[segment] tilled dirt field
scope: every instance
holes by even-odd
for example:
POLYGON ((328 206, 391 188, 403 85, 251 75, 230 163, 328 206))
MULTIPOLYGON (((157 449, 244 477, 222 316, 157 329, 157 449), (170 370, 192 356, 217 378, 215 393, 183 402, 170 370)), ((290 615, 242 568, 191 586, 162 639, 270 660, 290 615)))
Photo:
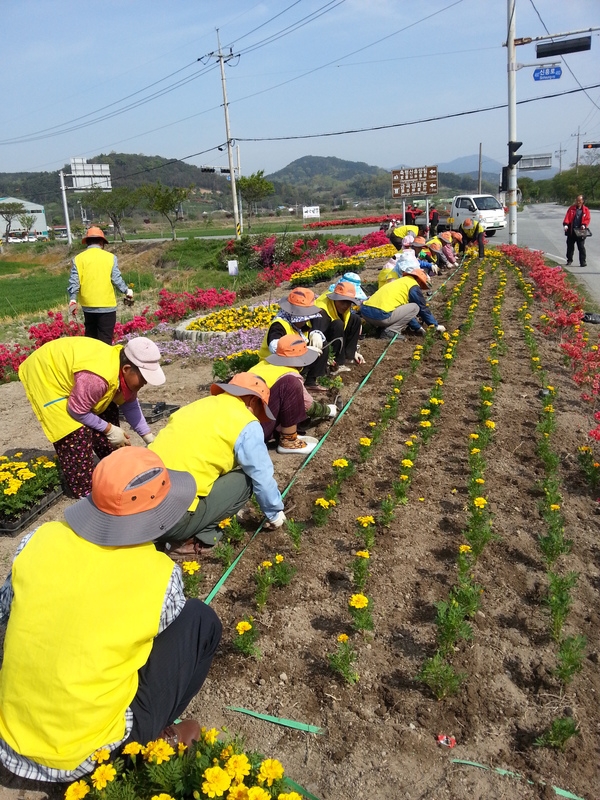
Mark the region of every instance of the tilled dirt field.
MULTIPOLYGON (((426 403, 443 363, 443 341, 438 341, 414 374, 409 374, 415 339, 394 343, 306 468, 299 472, 288 496, 296 520, 309 521, 313 505, 332 478, 331 460, 342 457, 357 459, 358 437, 370 435, 369 421, 377 420, 395 374, 404 374, 398 415, 368 460, 342 488, 337 506, 325 527, 306 526, 299 555, 284 532, 258 533, 212 603, 224 622, 224 638, 204 688, 188 711, 208 726, 224 726, 245 736, 248 747, 281 759, 288 774, 321 800, 511 798, 555 797, 550 783, 590 800, 598 795, 599 674, 598 669, 600 557, 598 505, 584 484, 576 458, 591 426, 590 414, 561 359, 557 344, 539 337, 542 363, 558 393, 555 401, 557 428, 551 439, 560 457, 566 534, 574 542, 571 554, 561 557, 560 566, 580 574, 565 632, 587 636, 585 666, 564 695, 554 677, 556 646, 548 635, 548 616, 543 604, 547 580, 536 537, 545 531, 538 509, 542 465, 536 453, 539 381, 532 373, 517 309, 523 300, 510 270, 502 316, 507 352, 500 361, 502 380, 494 399, 495 434, 486 452, 486 491, 498 539, 489 544, 476 566, 476 579, 484 588, 481 610, 473 619, 474 639, 459 646, 451 662, 467 676, 458 695, 438 703, 414 677, 435 648, 435 602, 446 598, 456 576, 456 555, 466 519, 469 432, 476 427, 479 386, 489 380, 488 347, 493 338, 491 310, 498 285, 498 271, 486 275, 472 331, 461 336, 444 388, 444 404, 436 433, 420 450, 407 505, 399 506, 390 528, 377 530, 367 593, 373 602, 374 632, 352 635, 346 601, 353 592, 349 564, 357 548, 355 517, 375 513, 398 475, 406 437, 418 430, 419 409, 426 403), (273 589, 264 611, 255 611, 253 574, 262 560, 281 553, 299 569, 289 588, 273 589), (326 657, 340 632, 350 633, 358 653, 359 683, 347 687, 329 668, 326 657), (555 717, 569 715, 577 721, 581 734, 561 752, 533 746, 533 742, 555 717), (262 660, 245 659, 232 648, 235 625, 246 614, 253 614, 261 635, 262 660), (229 705, 321 726, 322 735, 301 733, 229 711, 229 705), (455 758, 520 773, 523 780, 453 763, 455 758), (458 744, 451 750, 436 744, 437 734, 454 735, 458 744)), ((18 383, 0 388, 0 452, 48 447, 18 383)), ((168 384, 140 398, 185 403, 206 392, 210 380, 210 367, 189 360, 167 366, 168 384)), ((386 346, 381 341, 366 339, 361 346, 368 363, 345 376, 344 399, 348 399, 386 346)), ((300 458, 272 453, 281 489, 296 474, 300 458)), ((448 329, 465 320, 477 271, 473 267, 448 329)), ((205 597, 220 575, 221 567, 210 555, 203 560, 205 597)), ((6 796, 41 794, 3 774, 6 796)), ((6 573, 17 542, 8 538, 0 543, 6 573)), ((41 521, 58 518, 68 501, 62 500, 41 521)), ((431 303, 440 318, 444 302, 440 294, 431 303)))

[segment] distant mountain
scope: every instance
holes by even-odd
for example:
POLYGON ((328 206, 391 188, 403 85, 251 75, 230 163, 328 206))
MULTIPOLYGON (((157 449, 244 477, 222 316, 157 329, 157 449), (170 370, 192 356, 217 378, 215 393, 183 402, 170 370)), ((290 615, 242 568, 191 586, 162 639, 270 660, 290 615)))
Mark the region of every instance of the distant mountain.
POLYGON ((334 157, 323 157, 305 156, 292 162, 282 169, 265 177, 269 180, 274 182, 299 185, 304 185, 324 177, 329 181, 345 181, 352 180, 360 176, 378 176, 384 174, 389 175, 388 171, 378 167, 369 165, 363 162, 357 162, 344 160, 334 157))
MULTIPOLYGON (((479 158, 478 154, 474 154, 457 158, 451 161, 438 164, 439 171, 461 174, 477 175, 479 167, 479 158)), ((503 164, 487 156, 482 155, 482 171, 489 173, 495 173, 496 180, 501 171, 503 164)))

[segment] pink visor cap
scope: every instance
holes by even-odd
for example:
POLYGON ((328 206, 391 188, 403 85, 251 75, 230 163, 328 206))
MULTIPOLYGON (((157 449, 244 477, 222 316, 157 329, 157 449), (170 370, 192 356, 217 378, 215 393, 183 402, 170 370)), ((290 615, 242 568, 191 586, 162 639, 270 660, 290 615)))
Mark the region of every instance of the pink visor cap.
POLYGON ((141 374, 148 384, 157 386, 165 383, 166 377, 160 365, 160 361, 161 355, 158 346, 152 341, 145 337, 136 337, 128 342, 125 346, 124 351, 128 360, 138 368, 141 374))

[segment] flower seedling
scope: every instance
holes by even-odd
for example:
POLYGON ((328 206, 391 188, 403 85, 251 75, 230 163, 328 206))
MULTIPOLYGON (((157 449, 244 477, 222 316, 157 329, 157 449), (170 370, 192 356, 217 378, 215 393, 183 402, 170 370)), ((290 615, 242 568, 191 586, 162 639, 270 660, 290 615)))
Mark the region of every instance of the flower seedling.
POLYGON ((332 670, 340 674, 347 683, 353 685, 359 680, 359 676, 354 667, 357 659, 357 653, 350 642, 347 634, 342 633, 337 638, 337 648, 336 652, 327 654, 327 659, 332 670))
POLYGON ((460 605, 456 599, 451 598, 449 601, 440 601, 435 604, 437 611, 436 617, 437 633, 437 637, 440 653, 445 655, 451 652, 459 639, 472 640, 473 632, 471 625, 465 621, 465 609, 460 605))
POLYGON ((427 686, 435 696, 437 700, 441 700, 458 692, 461 684, 466 676, 465 673, 457 673, 451 665, 446 662, 440 653, 436 653, 433 657, 425 661, 422 668, 416 677, 417 680, 427 686))
POLYGON ((578 579, 578 573, 574 572, 570 572, 563 576, 549 571, 548 576, 549 582, 548 593, 544 602, 548 607, 550 611, 551 621, 551 634, 553 639, 559 643, 563 626, 566 619, 571 608, 572 601, 571 590, 576 586, 578 579))
POLYGON ((535 740, 535 746, 542 747, 550 747, 563 750, 568 741, 573 737, 579 735, 579 730, 576 723, 572 717, 565 717, 555 719, 548 730, 541 736, 535 740))
POLYGON ((197 598, 202 580, 202 576, 200 573, 200 564, 195 560, 193 561, 183 561, 181 567, 183 575, 184 593, 187 598, 197 598))
POLYGON ((586 637, 579 635, 566 637, 561 641, 557 659, 558 665, 554 673, 565 687, 571 682, 575 674, 579 673, 582 669, 586 643, 586 637))
POLYGON ((357 535, 361 538, 365 548, 369 549, 373 547, 375 543, 375 518, 371 515, 364 515, 356 518, 357 528, 357 535))
POLYGON ((314 524, 318 526, 322 526, 326 524, 330 514, 337 504, 335 499, 327 499, 323 497, 315 499, 313 508, 312 517, 314 524))
POLYGON ((355 557, 351 565, 354 587, 361 592, 365 589, 370 573, 369 566, 370 554, 368 550, 360 550, 356 552, 355 557))
POLYGON ((285 526, 286 530, 292 541, 293 546, 296 552, 299 552, 301 543, 302 534, 305 526, 301 523, 290 518, 286 520, 285 526))
POLYGON ((353 619, 353 628, 358 631, 363 630, 372 630, 374 626, 371 610, 371 602, 367 596, 361 593, 350 596, 349 605, 350 613, 353 619))
POLYGON ((223 539, 212 548, 212 555, 219 561, 220 561, 225 569, 229 567, 233 561, 235 556, 235 549, 229 540, 223 539))
POLYGON ((260 635, 254 623, 254 618, 251 616, 245 616, 236 626, 236 634, 233 640, 233 645, 237 651, 247 656, 255 657, 258 660, 261 656, 261 652, 256 643, 260 635))

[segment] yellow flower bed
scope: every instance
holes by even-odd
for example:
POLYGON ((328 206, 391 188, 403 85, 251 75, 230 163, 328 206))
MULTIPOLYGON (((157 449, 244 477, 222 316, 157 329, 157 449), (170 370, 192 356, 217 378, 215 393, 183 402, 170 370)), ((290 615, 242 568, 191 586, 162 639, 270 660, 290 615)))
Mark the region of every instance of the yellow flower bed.
POLYGON ((56 463, 43 455, 30 461, 18 460, 23 454, 17 452, 11 461, 7 456, 0 456, 0 517, 14 518, 32 506, 51 489, 59 484, 60 480, 56 463))
POLYGON ((210 314, 194 321, 187 326, 187 330, 230 332, 238 331, 242 329, 268 328, 280 308, 276 303, 269 306, 260 306, 252 308, 246 305, 234 308, 227 308, 210 314))

